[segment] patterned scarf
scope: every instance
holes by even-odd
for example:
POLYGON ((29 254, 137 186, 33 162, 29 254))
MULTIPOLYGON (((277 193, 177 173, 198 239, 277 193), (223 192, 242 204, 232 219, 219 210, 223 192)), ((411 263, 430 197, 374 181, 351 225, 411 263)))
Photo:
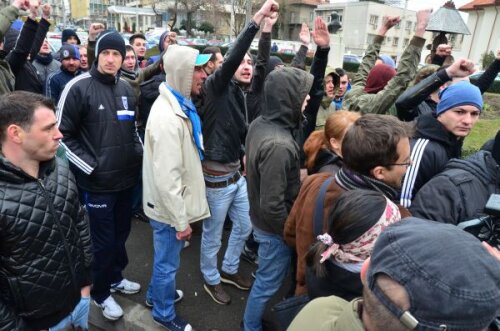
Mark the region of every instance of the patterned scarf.
POLYGON ((344 167, 342 167, 337 173, 335 177, 336 182, 345 190, 363 189, 374 190, 379 192, 389 199, 393 201, 397 201, 398 191, 390 186, 380 181, 375 179, 355 172, 344 167))
POLYGON ((201 161, 204 159, 204 151, 202 131, 201 120, 191 99, 186 98, 179 92, 175 90, 171 87, 164 83, 165 85, 176 98, 184 113, 187 115, 191 122, 193 131, 193 138, 197 147, 201 161))
POLYGON ((333 238, 327 233, 318 236, 317 239, 330 247, 322 253, 320 263, 332 257, 338 262, 343 263, 359 263, 365 261, 371 254, 375 243, 381 232, 388 226, 401 220, 401 216, 398 206, 386 198, 386 206, 385 210, 377 222, 371 228, 358 238, 350 243, 340 245, 335 243, 333 238))

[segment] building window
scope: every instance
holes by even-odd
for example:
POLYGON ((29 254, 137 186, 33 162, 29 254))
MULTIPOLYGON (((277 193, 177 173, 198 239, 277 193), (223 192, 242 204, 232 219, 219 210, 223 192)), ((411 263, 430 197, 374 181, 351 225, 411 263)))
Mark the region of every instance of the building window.
POLYGON ((401 27, 401 25, 399 21, 395 26, 395 29, 400 29, 401 27))
POLYGON ((409 39, 407 38, 405 38, 404 41, 403 47, 407 47, 409 43, 409 39))
POLYGON ((370 15, 370 19, 369 24, 376 27, 378 24, 378 18, 380 18, 376 15, 370 15))
POLYGON ((406 22, 406 26, 405 30, 410 31, 412 28, 413 23, 412 21, 408 21, 406 22))
POLYGON ((399 38, 398 37, 394 37, 393 40, 393 46, 398 46, 399 38))

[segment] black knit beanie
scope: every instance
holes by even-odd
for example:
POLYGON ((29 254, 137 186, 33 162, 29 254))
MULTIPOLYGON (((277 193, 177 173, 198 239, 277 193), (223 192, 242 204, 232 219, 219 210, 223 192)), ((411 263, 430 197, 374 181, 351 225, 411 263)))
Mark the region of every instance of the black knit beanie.
POLYGON ((114 31, 107 31, 102 33, 100 37, 97 40, 96 44, 95 53, 96 59, 98 59, 100 53, 106 49, 110 49, 117 50, 121 54, 122 58, 122 63, 125 58, 126 53, 125 44, 124 40, 118 32, 114 31))

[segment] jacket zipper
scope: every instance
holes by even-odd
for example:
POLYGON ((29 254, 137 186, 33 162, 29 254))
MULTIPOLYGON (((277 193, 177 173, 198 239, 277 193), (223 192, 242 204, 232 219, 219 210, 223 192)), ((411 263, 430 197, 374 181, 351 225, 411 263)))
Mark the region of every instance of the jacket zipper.
POLYGON ((73 265, 73 261, 67 245, 67 242, 61 227, 60 222, 55 211, 52 201, 50 200, 44 185, 41 179, 37 179, 39 186, 41 187, 43 196, 47 200, 51 214, 52 214, 59 233, 62 239, 63 245, 69 264, 68 266, 72 277, 73 283, 75 290, 80 291, 77 284, 75 272, 72 267, 73 265))

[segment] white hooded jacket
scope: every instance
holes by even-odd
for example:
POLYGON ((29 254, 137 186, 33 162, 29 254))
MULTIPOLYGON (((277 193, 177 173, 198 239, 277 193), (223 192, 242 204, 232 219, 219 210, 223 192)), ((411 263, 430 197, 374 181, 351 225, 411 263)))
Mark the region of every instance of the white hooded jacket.
MULTIPOLYGON (((193 138, 191 122, 180 106, 176 98, 165 85, 161 84, 159 88, 160 95, 153 104, 146 126, 144 148, 143 171, 143 208, 146 215, 156 221, 169 224, 175 227, 177 231, 184 231, 190 223, 206 218, 210 216, 205 190, 205 184, 199 154, 193 138)), ((197 50, 184 46, 171 45, 163 57, 164 68, 168 85, 179 92, 186 98, 190 98, 193 73, 195 61, 198 54, 197 50)))

